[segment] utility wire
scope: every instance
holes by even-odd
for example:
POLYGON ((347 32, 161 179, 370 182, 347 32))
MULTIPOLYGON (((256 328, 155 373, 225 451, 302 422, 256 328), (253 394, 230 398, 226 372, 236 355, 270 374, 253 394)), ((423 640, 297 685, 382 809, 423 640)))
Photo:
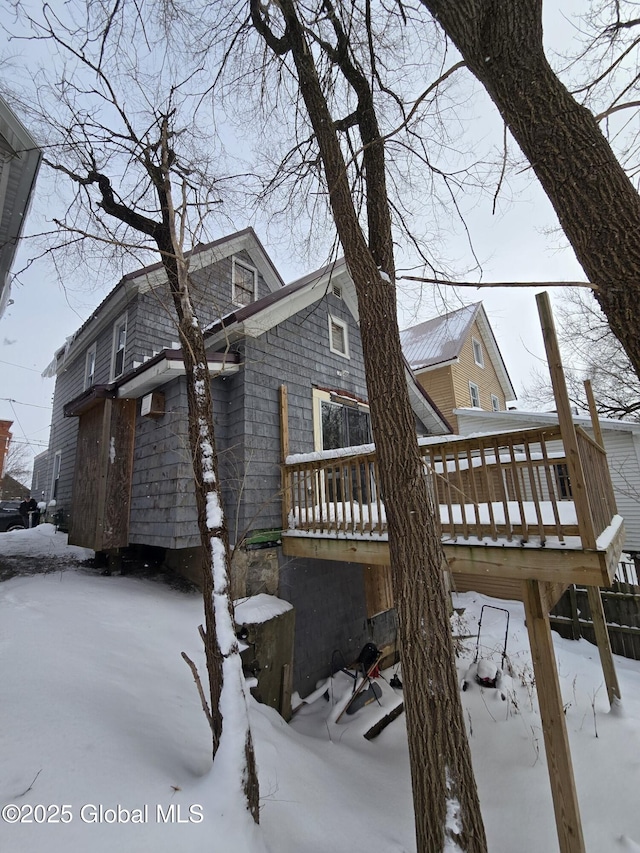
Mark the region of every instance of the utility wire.
POLYGON ((39 408, 47 410, 51 410, 52 406, 41 406, 41 405, 22 402, 11 398, 0 398, 0 401, 8 402, 11 404, 33 407, 39 408))
POLYGON ((27 367, 26 366, 14 363, 8 361, 0 360, 0 364, 4 364, 15 367, 33 372, 40 373, 40 375, 42 371, 38 369, 27 367))

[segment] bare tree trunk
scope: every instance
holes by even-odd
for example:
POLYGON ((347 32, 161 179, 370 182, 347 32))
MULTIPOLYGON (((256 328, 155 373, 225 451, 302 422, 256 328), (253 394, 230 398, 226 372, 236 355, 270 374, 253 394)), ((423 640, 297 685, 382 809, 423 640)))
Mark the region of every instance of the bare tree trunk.
POLYGON ((235 632, 233 608, 230 592, 230 568, 229 545, 218 474, 210 377, 204 338, 192 305, 187 264, 176 228, 176 213, 173 207, 170 168, 170 149, 168 143, 168 119, 161 121, 159 148, 161 164, 145 163, 157 194, 162 222, 154 222, 119 203, 114 197, 109 180, 104 175, 92 174, 90 182, 98 184, 102 198, 101 205, 106 212, 152 237, 158 247, 174 304, 184 361, 188 403, 189 439, 193 465, 198 522, 203 555, 202 590, 205 617, 204 646, 209 679, 212 746, 214 760, 222 742, 225 719, 232 721, 233 742, 228 742, 233 761, 239 769, 247 807, 255 822, 259 823, 259 783, 244 691, 242 666, 235 632))
MULTIPOLYGON (((385 187, 384 150, 367 81, 339 50, 333 58, 358 95, 358 125, 368 154, 365 158, 369 244, 364 238, 353 203, 347 172, 334 125, 293 0, 279 0, 286 26, 284 38, 276 38, 263 18, 260 0, 251 0, 253 23, 275 53, 292 53, 298 75, 300 91, 314 129, 326 177, 332 211, 345 256, 357 292, 361 334, 374 438, 378 455, 382 492, 387 514, 394 594, 399 620, 418 853, 442 853, 447 840, 456 842, 458 850, 483 853, 486 843, 461 707, 443 576, 444 563, 437 526, 417 442, 413 412, 410 405, 397 324, 390 217, 385 187)), ((335 17, 333 21, 340 42, 342 34, 335 17)), ((328 1, 324 6, 330 17, 334 11, 328 1)))
POLYGON ((624 346, 636 372, 640 377, 640 339, 635 328, 640 301, 640 197, 615 156, 591 112, 577 103, 550 67, 544 54, 542 38, 542 0, 515 2, 511 0, 421 0, 458 48, 469 68, 486 89, 540 181, 589 280, 597 286, 595 295, 614 333, 624 346))

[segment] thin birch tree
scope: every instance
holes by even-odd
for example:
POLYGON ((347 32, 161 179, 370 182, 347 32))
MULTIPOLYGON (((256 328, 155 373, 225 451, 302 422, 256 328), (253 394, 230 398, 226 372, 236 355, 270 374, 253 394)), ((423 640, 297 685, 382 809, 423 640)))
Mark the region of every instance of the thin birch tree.
POLYGON ((201 581, 204 610, 203 638, 209 685, 208 710, 214 760, 224 753, 226 767, 235 768, 239 778, 227 780, 237 788, 256 824, 260 818, 258 781, 230 590, 229 543, 218 473, 210 377, 203 333, 195 308, 189 269, 189 243, 193 245, 220 198, 203 150, 191 153, 187 142, 195 140, 194 112, 202 94, 194 91, 194 80, 188 71, 159 91, 158 80, 165 78, 170 47, 164 39, 153 46, 150 24, 116 2, 111 9, 90 3, 65 10, 77 16, 63 21, 46 5, 39 20, 29 19, 35 37, 53 45, 64 59, 64 67, 57 78, 51 65, 35 81, 38 85, 28 112, 46 135, 44 164, 76 188, 64 216, 54 223, 72 242, 95 240, 104 252, 115 246, 127 251, 155 249, 166 275, 184 361, 188 404, 188 426, 203 563, 201 581), (153 67, 154 50, 164 50, 165 72, 153 67), (142 67, 141 55, 152 56, 152 67, 142 67), (128 52, 123 47, 126 43, 136 47, 128 52))

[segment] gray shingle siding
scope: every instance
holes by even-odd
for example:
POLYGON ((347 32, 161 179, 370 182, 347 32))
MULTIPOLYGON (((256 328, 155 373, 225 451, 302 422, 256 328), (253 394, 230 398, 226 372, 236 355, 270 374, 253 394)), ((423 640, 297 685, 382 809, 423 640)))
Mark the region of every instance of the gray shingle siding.
MULTIPOLYGON (((245 444, 244 456, 246 472, 241 524, 243 528, 279 527, 281 523, 281 472, 279 387, 283 384, 287 385, 288 395, 290 453, 308 452, 314 450, 313 419, 313 386, 339 389, 365 399, 367 395, 361 346, 357 325, 342 301, 329 293, 323 300, 275 327, 258 338, 245 340, 243 369, 245 389, 245 407, 242 424, 245 444), (346 322, 348 329, 350 358, 346 359, 329 351, 329 314, 346 322)), ((241 429, 239 420, 234 428, 241 429)))
MULTIPOLYGON (((288 401, 289 452, 296 453, 314 450, 313 387, 329 388, 367 399, 362 352, 357 325, 343 301, 331 293, 258 337, 235 342, 232 348, 241 361, 238 373, 212 379, 213 413, 225 512, 232 545, 246 533, 259 528, 281 528, 281 478, 280 385, 287 385, 288 401), (329 314, 347 324, 350 358, 330 351, 329 314)), ((158 418, 142 417, 138 401, 132 476, 129 542, 178 550, 200 546, 188 430, 186 380, 182 376, 157 389, 165 394, 165 414, 158 418)), ((394 622, 377 616, 375 624, 367 620, 362 566, 315 560, 281 560, 278 593, 297 608, 294 688, 305 694, 314 687, 316 680, 328 674, 333 650, 339 649, 348 661, 353 660, 366 640, 388 641, 394 622)), ((85 344, 61 370, 56 381, 51 439, 45 479, 50 490, 55 451, 63 450, 58 505, 69 513, 79 419, 62 417, 63 405, 83 392, 87 349, 96 343, 96 385, 111 381, 114 323, 127 310, 125 371, 178 341, 171 300, 166 286, 134 293, 130 281, 128 297, 103 320, 97 316, 95 335, 89 325, 85 330, 85 344)), ((196 308, 202 327, 238 308, 231 301, 231 256, 193 274, 196 308)), ((264 280, 258 276, 258 299, 270 292, 264 280)), ((250 256, 244 252, 237 257, 251 266, 250 256)))

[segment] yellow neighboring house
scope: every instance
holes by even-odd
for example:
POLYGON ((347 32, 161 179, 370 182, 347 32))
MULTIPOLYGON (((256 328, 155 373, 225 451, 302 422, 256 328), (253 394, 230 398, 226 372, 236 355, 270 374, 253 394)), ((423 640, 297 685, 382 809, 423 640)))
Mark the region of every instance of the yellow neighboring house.
POLYGON ((454 409, 471 407, 488 411, 504 411, 508 401, 514 400, 516 395, 491 328, 483 304, 479 302, 409 328, 401 332, 403 352, 419 382, 450 423, 455 434, 459 431, 454 409))

